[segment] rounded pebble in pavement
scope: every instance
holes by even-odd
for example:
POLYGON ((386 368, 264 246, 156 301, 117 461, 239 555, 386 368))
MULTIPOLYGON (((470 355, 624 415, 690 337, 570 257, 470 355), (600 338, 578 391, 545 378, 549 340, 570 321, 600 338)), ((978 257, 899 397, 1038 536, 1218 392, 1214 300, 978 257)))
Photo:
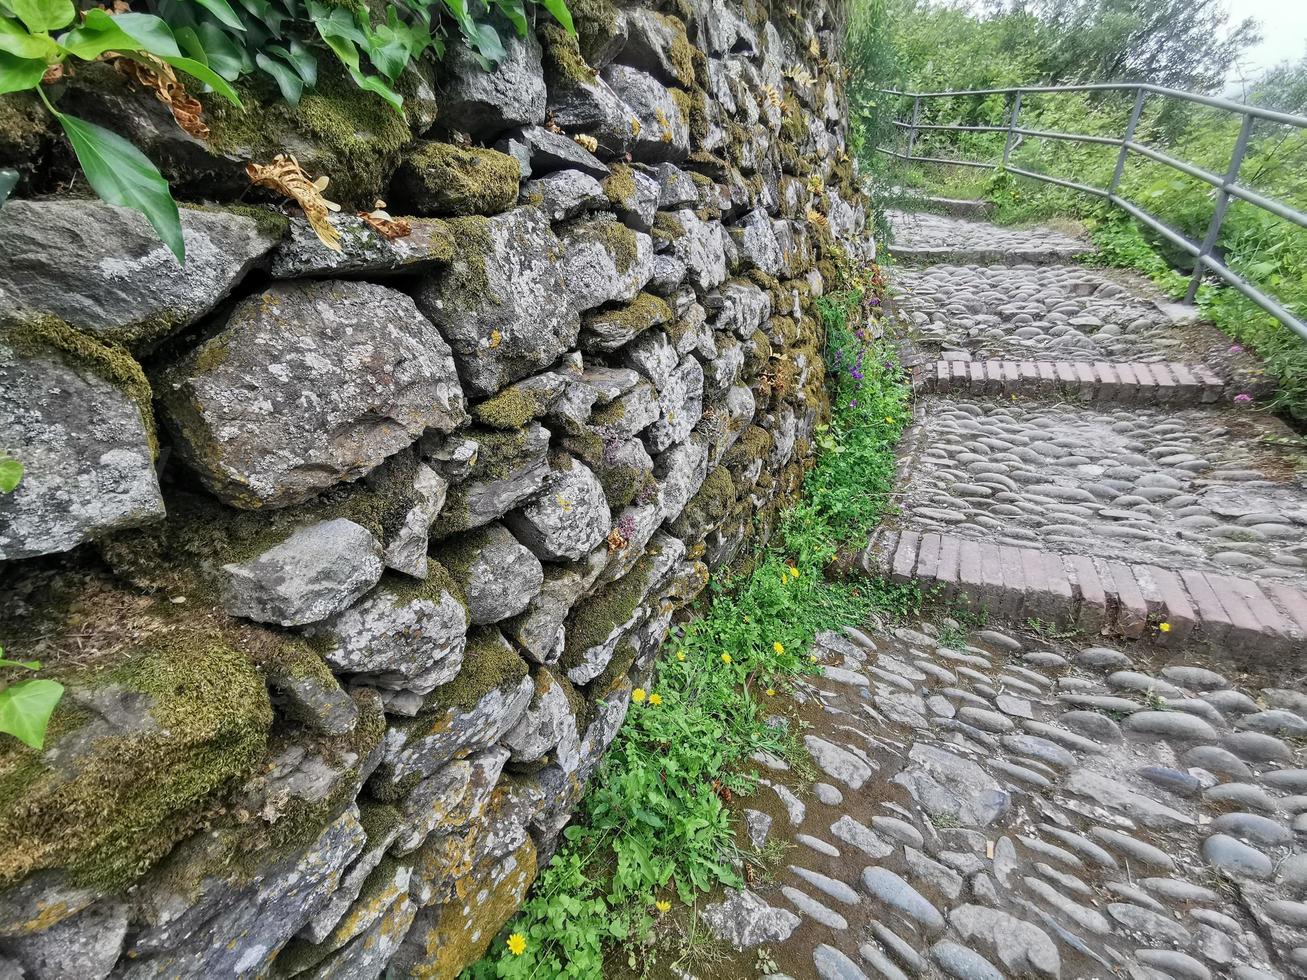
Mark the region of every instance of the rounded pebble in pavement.
POLYGON ((931 946, 931 958, 946 975, 957 980, 1004 980, 1003 973, 982 956, 974 951, 955 942, 944 940, 931 946))
POLYGON ((1217 833, 1206 839, 1202 846, 1203 857, 1213 866, 1237 875, 1252 878, 1263 879, 1271 876, 1273 865, 1271 859, 1260 851, 1226 834, 1217 833))

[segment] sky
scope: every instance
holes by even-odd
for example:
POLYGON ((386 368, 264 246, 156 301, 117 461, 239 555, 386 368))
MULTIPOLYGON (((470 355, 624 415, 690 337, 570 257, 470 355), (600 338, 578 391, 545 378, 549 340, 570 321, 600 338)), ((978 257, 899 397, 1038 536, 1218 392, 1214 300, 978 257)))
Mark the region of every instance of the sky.
POLYGON ((1249 80, 1255 80, 1267 69, 1282 61, 1299 59, 1307 54, 1307 0, 1225 0, 1233 23, 1249 16, 1260 22, 1263 41, 1248 52, 1239 70, 1228 80, 1237 84, 1241 75, 1249 80))

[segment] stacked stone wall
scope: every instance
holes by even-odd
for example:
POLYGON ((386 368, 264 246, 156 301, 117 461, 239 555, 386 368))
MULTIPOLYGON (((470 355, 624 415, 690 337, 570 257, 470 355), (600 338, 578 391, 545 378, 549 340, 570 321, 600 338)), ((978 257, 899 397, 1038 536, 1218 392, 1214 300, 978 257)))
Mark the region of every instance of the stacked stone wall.
POLYGON ((19 194, 0 214, 0 451, 24 462, 24 482, 0 499, 0 644, 66 685, 42 749, 0 744, 0 972, 31 977, 453 976, 482 953, 547 860, 671 626, 715 574, 745 567, 803 481, 815 428, 828 416, 817 300, 864 251, 865 212, 847 150, 839 13, 825 5, 683 0, 663 8, 574 2, 579 40, 542 23, 490 74, 457 49, 411 84, 405 118, 327 78, 294 110, 248 95, 239 111, 207 101, 213 138, 202 144, 178 130, 162 105, 93 67, 64 96, 78 114, 115 127, 160 163, 183 200, 184 270, 137 213, 56 191, 67 151, 21 97, 0 98, 0 161, 23 168, 19 194), (242 166, 284 150, 331 180, 343 250, 327 250, 297 211, 249 189, 242 166), (391 242, 355 213, 381 197, 412 229, 391 242))

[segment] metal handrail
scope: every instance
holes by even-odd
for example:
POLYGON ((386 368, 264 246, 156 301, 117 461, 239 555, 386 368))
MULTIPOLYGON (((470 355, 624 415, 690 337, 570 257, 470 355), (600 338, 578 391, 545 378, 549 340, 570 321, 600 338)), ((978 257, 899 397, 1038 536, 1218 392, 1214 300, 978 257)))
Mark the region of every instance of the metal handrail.
POLYGON ((906 132, 906 154, 884 146, 876 149, 892 158, 915 163, 935 163, 989 169, 1004 169, 1009 173, 1081 192, 1107 200, 1194 258, 1194 268, 1184 300, 1192 304, 1205 273, 1213 273, 1306 341, 1307 324, 1213 255, 1231 198, 1241 200, 1301 227, 1307 227, 1307 214, 1238 185, 1237 180, 1256 119, 1307 129, 1307 117, 1146 83, 1096 83, 1060 86, 1023 86, 987 89, 914 92, 880 89, 880 94, 913 99, 911 122, 894 121, 895 129, 906 132), (1226 174, 1218 175, 1135 141, 1135 133, 1147 95, 1171 97, 1241 115, 1242 121, 1226 174), (1209 184, 1217 190, 1214 211, 1202 242, 1194 242, 1117 192, 1130 153, 1150 159, 1209 184), (1120 91, 1135 93, 1134 103, 1126 131, 1121 138, 1028 129, 1017 125, 1023 94, 1120 91), (1120 152, 1110 187, 1100 188, 1011 166, 1010 157, 1018 136, 1063 140, 1119 147, 1120 152), (1007 134, 1002 163, 912 155, 918 131, 990 132, 1007 134), (1011 107, 1003 126, 928 124, 920 122, 922 100, 935 98, 1002 95, 1011 97, 1011 107))

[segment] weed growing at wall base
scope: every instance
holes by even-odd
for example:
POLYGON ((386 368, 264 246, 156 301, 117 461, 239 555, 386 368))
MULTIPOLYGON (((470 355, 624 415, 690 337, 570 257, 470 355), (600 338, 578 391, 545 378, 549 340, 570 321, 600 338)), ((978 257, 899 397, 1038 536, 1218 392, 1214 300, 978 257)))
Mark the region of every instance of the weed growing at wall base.
POLYGON ((692 904, 715 885, 742 886, 736 865, 751 858, 737 849, 724 800, 755 787, 749 756, 761 750, 796 759, 802 754, 792 733, 766 724, 770 691, 784 691, 793 679, 814 669, 806 651, 818 632, 864 621, 870 613, 907 614, 920 601, 914 590, 823 578, 823 570, 841 545, 863 540, 885 510, 894 470, 894 448, 908 416, 908 391, 896 361, 861 325, 878 307, 877 279, 819 302, 828 337, 827 368, 833 407, 831 424, 821 433, 822 452, 806 481, 803 499, 790 511, 749 575, 713 585, 705 615, 674 630, 643 699, 633 705, 552 863, 542 872, 531 897, 482 960, 464 975, 471 978, 595 977, 621 962, 639 975, 660 955, 685 956, 680 942, 659 944, 658 925, 668 903, 692 904), (526 951, 517 955, 506 942, 514 933, 526 937, 526 951))

